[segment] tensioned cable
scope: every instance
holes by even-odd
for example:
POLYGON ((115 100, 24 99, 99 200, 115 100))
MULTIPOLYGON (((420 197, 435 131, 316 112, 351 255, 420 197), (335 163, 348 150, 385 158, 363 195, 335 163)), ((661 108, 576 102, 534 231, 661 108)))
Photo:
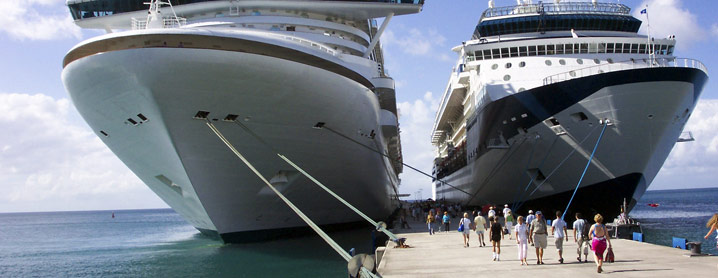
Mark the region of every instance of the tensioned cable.
MULTIPOLYGON (((528 195, 531 196, 547 181, 571 156, 571 155, 577 151, 577 148, 573 148, 571 152, 549 173, 549 175, 528 195)), ((598 127, 599 126, 596 126, 590 131, 578 145, 580 147, 590 136, 598 127)))
POLYGON ((597 141, 587 163, 572 195, 568 203, 566 208, 563 213, 560 219, 564 219, 564 217, 566 213, 569 208, 572 201, 587 171, 587 170, 591 163, 597 149, 608 124, 608 120, 606 118, 604 121, 604 125, 597 141))
MULTIPOLYGON (((259 172, 222 134, 208 119, 206 123, 209 127, 218 137, 237 157, 241 159, 248 168, 259 178, 276 194, 304 221, 341 256, 348 262, 352 259, 351 255, 343 249, 300 210, 282 194, 268 181, 259 172)), ((362 274, 369 276, 370 277, 377 277, 370 271, 363 267, 361 268, 362 274)))
MULTIPOLYGON (((415 171, 433 179, 436 177, 428 174, 397 159, 391 157, 360 142, 355 140, 352 138, 345 135, 326 126, 322 126, 321 129, 326 129, 344 138, 364 147, 385 157, 393 161, 403 163, 401 164, 415 171)), ((455 189, 468 195, 472 195, 471 194, 440 179, 436 178, 436 180, 455 189)))
MULTIPOLYGON (((530 174, 528 174, 528 169, 533 159, 533 157, 536 147, 538 144, 537 140, 538 140, 540 135, 536 134, 535 141, 525 167, 524 171, 526 174, 530 179, 529 184, 526 185, 526 189, 523 191, 527 191, 528 186, 530 186, 530 183, 534 181, 535 176, 533 177, 532 178, 530 174)), ((513 202, 511 210, 515 212, 518 208, 516 206, 518 202, 513 202)), ((521 187, 520 186, 518 192, 519 198, 514 199, 518 201, 525 192, 521 192, 521 187)), ((548 156, 545 156, 541 163, 540 162, 539 167, 545 162, 545 158, 548 156)), ((554 137, 554 141, 551 146, 552 147, 555 142, 556 139, 554 137)))
POLYGON ((519 143, 517 147, 509 150, 508 153, 504 154, 500 162, 496 164, 489 174, 484 180, 478 188, 475 194, 474 193, 468 201, 467 199, 467 204, 475 198, 481 190, 482 189, 484 188, 486 183, 491 179, 498 169, 500 169, 510 158, 526 141, 528 137, 524 136, 526 137, 523 137, 521 143, 519 143))
POLYGON ((258 135, 255 133, 245 125, 240 122, 235 120, 233 122, 240 126, 244 130, 257 140, 262 144, 271 150, 279 157, 294 168, 312 181, 317 185, 356 213, 374 226, 378 230, 384 233, 392 239, 392 241, 397 241, 398 237, 389 231, 382 225, 381 225, 363 213, 355 207, 328 188, 315 178, 293 162, 285 156, 280 153, 272 146, 258 135))

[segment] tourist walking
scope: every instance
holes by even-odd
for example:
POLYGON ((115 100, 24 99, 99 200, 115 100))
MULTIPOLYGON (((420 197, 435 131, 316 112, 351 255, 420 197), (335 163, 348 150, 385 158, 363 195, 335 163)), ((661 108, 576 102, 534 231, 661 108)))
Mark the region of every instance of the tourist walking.
POLYGON ((563 247, 563 243, 564 239, 568 242, 567 234, 567 230, 566 223, 562 218, 561 220, 562 212, 557 210, 556 215, 556 219, 552 223, 552 233, 554 236, 555 241, 555 245, 557 249, 559 257, 558 261, 562 264, 564 260, 562 256, 563 247))
POLYGON ((489 218, 496 217, 496 213, 493 206, 491 206, 490 208, 489 206, 488 216, 489 218))
POLYGON ((576 222, 574 220, 573 226, 573 230, 574 240, 577 244, 577 261, 581 263, 581 253, 585 254, 584 255, 584 262, 587 262, 587 259, 589 247, 589 238, 588 233, 589 227, 587 221, 583 219, 582 214, 578 211, 575 215, 576 222))
POLYGON ((459 223, 459 227, 461 227, 462 236, 464 241, 464 247, 469 247, 469 241, 471 230, 471 219, 469 218, 469 214, 465 212, 462 219, 461 219, 459 223))
POLYGON ((547 245, 547 225, 545 220, 541 211, 536 211, 536 217, 531 224, 531 239, 534 244, 536 250, 537 260, 537 264, 544 264, 543 259, 544 250, 547 245))
MULTIPOLYGON (((530 234, 531 228, 531 224, 535 218, 534 212, 531 210, 528 211, 528 215, 526 218, 526 222, 527 228, 530 234)), ((534 245, 532 241, 530 236, 529 238, 529 242, 531 246, 535 246, 534 245)))
MULTIPOLYGON (((714 231, 718 230, 718 213, 716 213, 710 218, 706 225, 707 228, 709 228, 709 232, 704 236, 704 239, 708 239, 708 238, 714 231)), ((718 234, 717 232, 716 239, 716 247, 718 250, 718 234)))
POLYGON ((525 224, 523 216, 518 216, 517 220, 517 224, 515 227, 515 231, 516 239, 518 247, 518 257, 522 265, 528 265, 527 261, 528 239, 528 229, 526 224, 525 224))
POLYGON ((597 267, 597 272, 600 273, 602 272, 603 258, 603 254, 607 247, 611 248, 610 236, 609 235, 604 224, 604 220, 601 214, 596 214, 594 218, 595 224, 590 227, 589 235, 592 241, 591 243, 592 249, 594 252, 594 256, 597 267))
POLYGON ((505 230, 506 230, 510 240, 512 239, 512 230, 514 223, 514 217, 512 212, 509 208, 504 215, 505 221, 505 230))
POLYGON ((479 211, 474 219, 474 225, 477 236, 479 243, 479 247, 485 246, 484 235, 486 228, 486 220, 482 215, 480 211, 479 211))
POLYGON ((450 217, 447 211, 444 211, 444 214, 442 218, 444 227, 444 231, 448 233, 450 229, 450 217))
POLYGON ((500 243, 502 236, 502 228, 499 222, 497 217, 490 217, 489 220, 491 222, 490 231, 490 239, 492 243, 493 259, 495 261, 500 261, 500 243))
POLYGON ((435 218, 433 212, 433 210, 429 210, 429 213, 426 220, 428 231, 429 229, 429 234, 432 235, 434 234, 434 226, 435 218))

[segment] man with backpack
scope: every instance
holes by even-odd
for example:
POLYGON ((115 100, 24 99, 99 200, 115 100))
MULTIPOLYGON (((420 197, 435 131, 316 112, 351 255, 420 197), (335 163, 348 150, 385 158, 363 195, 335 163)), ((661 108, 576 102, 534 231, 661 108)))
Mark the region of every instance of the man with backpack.
POLYGON ((584 258, 584 262, 587 262, 587 258, 588 254, 590 240, 588 235, 590 227, 587 222, 587 221, 582 218, 582 214, 578 211, 575 215, 576 220, 573 224, 574 241, 577 243, 577 252, 578 256, 577 258, 578 262, 581 262, 581 252, 583 249, 584 258))

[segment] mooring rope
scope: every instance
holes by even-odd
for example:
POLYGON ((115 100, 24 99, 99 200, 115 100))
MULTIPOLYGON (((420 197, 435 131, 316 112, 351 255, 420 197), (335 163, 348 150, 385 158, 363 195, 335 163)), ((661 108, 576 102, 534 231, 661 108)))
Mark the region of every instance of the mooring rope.
POLYGON ((587 163, 579 180, 568 203, 566 208, 563 213, 563 214, 560 219, 564 219, 564 217, 569 208, 572 201, 586 173, 588 168, 590 165, 604 133, 608 124, 608 120, 604 118, 604 125, 600 134, 587 163))
POLYGON ((346 206, 370 223, 378 230, 384 233, 391 238, 391 240, 396 242, 398 239, 398 237, 389 231, 382 225, 372 219, 363 213, 355 207, 328 188, 315 178, 300 167, 294 163, 288 158, 277 151, 276 149, 246 126, 240 122, 235 120, 234 123, 238 124, 243 129, 262 144, 270 149, 279 157, 317 185, 339 201, 346 206))
MULTIPOLYGON (((304 221, 342 257, 348 262, 352 259, 351 255, 340 246, 299 209, 280 192, 263 176, 222 134, 208 119, 206 123, 209 127, 218 137, 237 157, 241 159, 248 168, 258 177, 276 194, 304 221)), ((367 275, 367 277, 378 277, 364 267, 361 268, 362 275, 367 275)))
MULTIPOLYGON (((545 178, 527 197, 533 196, 534 193, 539 189, 540 189, 543 184, 548 181, 551 176, 574 154, 577 150, 577 148, 573 148, 569 153, 545 178)), ((585 138, 578 143, 578 146, 582 145, 598 127, 599 126, 595 126, 586 136, 585 138)))
MULTIPOLYGON (((368 149, 385 157, 393 161, 398 162, 407 167, 430 178, 434 179, 435 177, 405 163, 389 156, 362 143, 352 138, 330 128, 324 125, 319 128, 324 129, 331 131, 331 132, 368 149)), ((470 193, 450 184, 446 182, 441 179, 436 178, 436 180, 455 189, 468 195, 472 195, 470 193)))

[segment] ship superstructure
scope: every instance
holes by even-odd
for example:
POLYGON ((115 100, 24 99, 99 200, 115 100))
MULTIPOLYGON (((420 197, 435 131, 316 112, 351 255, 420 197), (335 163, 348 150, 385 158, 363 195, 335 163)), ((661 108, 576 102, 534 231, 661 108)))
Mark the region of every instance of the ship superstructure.
POLYGON ((471 39, 454 48, 459 58, 444 92, 434 125, 431 141, 436 148, 434 192, 436 198, 474 206, 510 203, 517 212, 525 213, 528 209, 563 210, 581 179, 571 210, 615 216, 625 198, 632 208, 655 177, 681 133, 708 77, 706 68, 697 60, 674 57, 676 37, 656 38, 637 34, 642 22, 630 14, 630 8, 622 4, 590 2, 541 2, 521 1, 515 6, 495 7, 490 0, 490 6, 482 15, 471 39), (586 174, 582 173, 590 159, 586 174))
POLYGON ((220 236, 225 242, 250 241, 304 228, 304 223, 240 161, 225 146, 205 124, 210 120, 268 180, 318 224, 323 225, 357 222, 360 218, 277 157, 273 151, 279 151, 346 200, 373 218, 381 219, 389 215, 397 205, 398 176, 402 169, 394 84, 385 71, 379 38, 392 16, 419 13, 424 1, 307 1, 181 0, 145 2, 141 0, 69 0, 67 4, 77 25, 84 28, 105 29, 108 33, 82 42, 69 51, 64 60, 62 79, 78 111, 107 146, 150 188, 185 219, 202 232, 220 236), (244 130, 237 121, 251 130, 261 141, 244 130), (376 18, 385 18, 381 27, 376 22, 376 18))

